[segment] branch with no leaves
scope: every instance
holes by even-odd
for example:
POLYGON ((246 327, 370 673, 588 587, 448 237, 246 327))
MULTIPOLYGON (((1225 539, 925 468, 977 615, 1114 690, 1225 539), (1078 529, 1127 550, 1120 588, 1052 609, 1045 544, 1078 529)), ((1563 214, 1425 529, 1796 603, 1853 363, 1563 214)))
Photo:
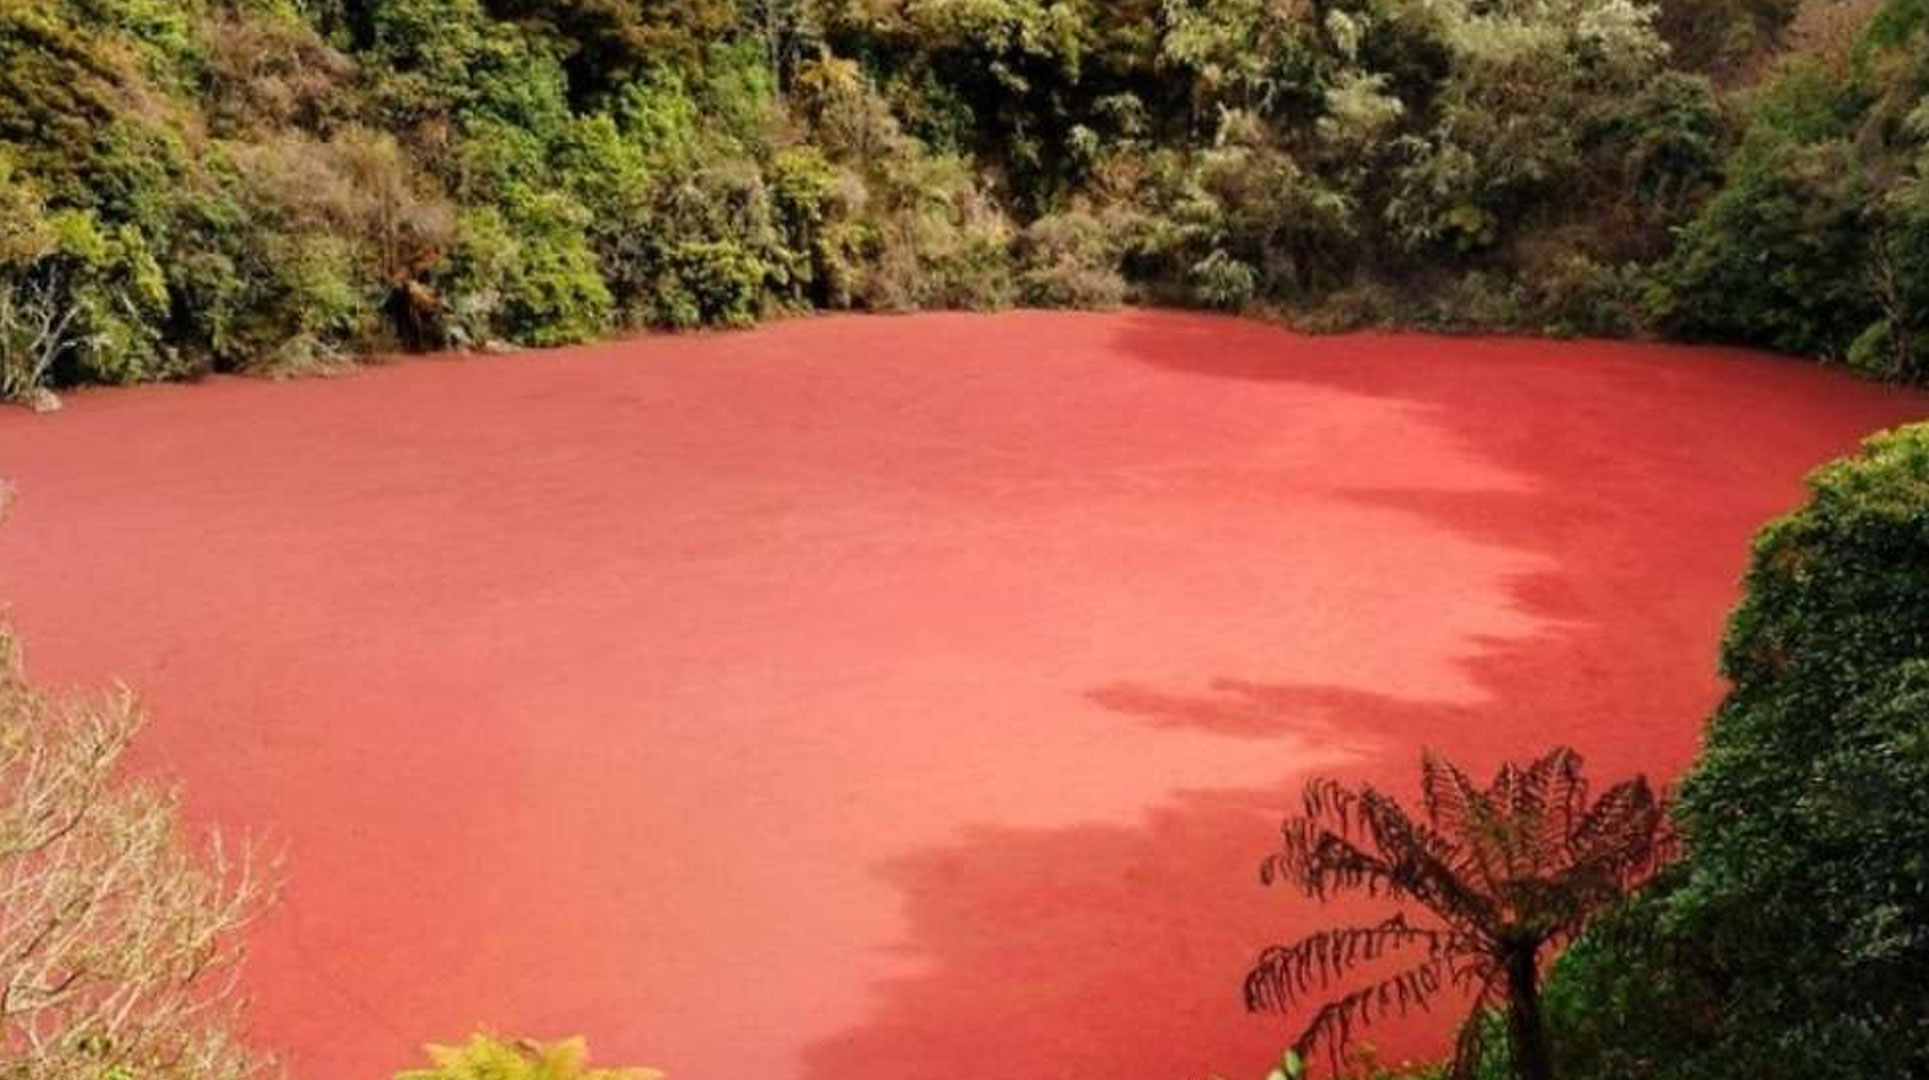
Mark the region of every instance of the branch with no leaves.
POLYGON ((53 701, 26 684, 13 636, 0 628, 0 1062, 0 1077, 63 1080, 130 1074, 155 1080, 245 1080, 265 1074, 266 1065, 230 1036, 242 931, 268 893, 252 851, 232 852, 215 836, 194 844, 181 822, 176 795, 165 788, 120 776, 119 763, 144 719, 131 695, 123 689, 92 701, 53 701))

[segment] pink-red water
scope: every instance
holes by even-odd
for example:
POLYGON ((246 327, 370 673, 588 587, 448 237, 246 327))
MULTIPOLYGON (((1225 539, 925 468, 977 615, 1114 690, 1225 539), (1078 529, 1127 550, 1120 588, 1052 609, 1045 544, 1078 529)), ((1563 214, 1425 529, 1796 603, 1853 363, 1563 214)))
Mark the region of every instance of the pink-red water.
MULTIPOLYGON (((255 930, 248 978, 256 1034, 306 1079, 373 1080, 481 1024, 514 1034, 588 1033, 602 1060, 656 1064, 678 1080, 1197 1079, 1256 1076, 1290 1036, 1290 1019, 1246 1016, 1237 989, 1256 950, 1332 917, 1255 878, 1302 780, 1315 771, 1409 788, 1423 745, 1481 768, 1571 742, 1600 776, 1680 770, 1717 695, 1716 644, 1755 527, 1800 500, 1802 474, 1877 429, 1929 414, 1929 399, 1802 364, 1723 350, 1374 335, 1318 339, 1210 316, 1124 313, 822 319, 729 336, 641 340, 541 355, 409 362, 328 381, 242 382, 81 393, 57 416, 0 415, 0 468, 21 494, 0 539, 0 583, 42 679, 77 685, 125 679, 152 707, 143 763, 181 778, 194 818, 264 838, 287 854, 283 901, 255 930)), ((1440 1050, 1450 1008, 1373 1034, 1394 1057, 1440 1050)))

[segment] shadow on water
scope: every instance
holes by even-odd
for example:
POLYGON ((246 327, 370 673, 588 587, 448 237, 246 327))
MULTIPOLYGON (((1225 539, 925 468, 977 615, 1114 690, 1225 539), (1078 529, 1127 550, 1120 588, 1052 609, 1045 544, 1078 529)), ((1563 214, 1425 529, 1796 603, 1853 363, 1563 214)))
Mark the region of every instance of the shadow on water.
MULTIPOLYGON (((1263 672, 1202 672, 1192 685, 1147 685, 1130 677, 1088 689, 1087 700, 1128 722, 1246 741, 1255 755, 1277 753, 1273 740, 1343 741, 1360 751, 1339 775, 1409 792, 1419 747, 1432 746, 1481 771, 1561 742, 1577 747, 1601 781, 1639 769, 1670 776, 1688 761, 1719 685, 1713 674, 1717 638, 1753 529, 1800 496, 1800 476, 1869 432, 1925 412, 1924 401, 1802 365, 1739 353, 1628 345, 1382 336, 1303 338, 1263 325, 1205 316, 1129 316, 1115 348, 1131 361, 1189 377, 1320 387, 1397 402, 1440 430, 1471 459, 1514 478, 1504 491, 1397 487, 1342 492, 1343 498, 1415 516, 1436 529, 1529 557, 1540 571, 1513 576, 1490 602, 1530 619, 1531 633, 1450 643, 1476 693, 1451 702, 1408 698, 1367 687, 1278 682, 1263 672)), ((970 828, 950 844, 897 857, 876 870, 903 899, 910 974, 875 987, 869 1019, 810 1048, 805 1069, 813 1080, 905 1080, 957 1076, 1177 1079, 1258 1076, 1295 1029, 1278 1017, 1245 1017, 1238 998, 1239 979, 1258 948, 1344 916, 1259 887, 1254 872, 1304 778, 1282 760, 1280 782, 1257 789, 1175 792, 1134 820, 1056 829, 970 828)), ((1441 1051, 1453 1008, 1369 1034, 1395 1055, 1441 1051)))

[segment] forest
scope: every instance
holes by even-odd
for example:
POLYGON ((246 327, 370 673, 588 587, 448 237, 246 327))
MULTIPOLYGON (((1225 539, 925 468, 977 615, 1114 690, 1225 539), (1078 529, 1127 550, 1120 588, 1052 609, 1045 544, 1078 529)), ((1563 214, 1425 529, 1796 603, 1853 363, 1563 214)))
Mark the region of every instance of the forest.
POLYGON ((1890 380, 1929 376, 1929 192, 1922 0, 1498 0, 689 0, 5 0, 0 23, 0 392, 21 399, 46 386, 176 379, 206 372, 299 373, 398 350, 541 347, 643 328, 735 326, 799 311, 1182 305, 1271 314, 1316 331, 1374 325, 1734 342, 1820 358, 1890 380))

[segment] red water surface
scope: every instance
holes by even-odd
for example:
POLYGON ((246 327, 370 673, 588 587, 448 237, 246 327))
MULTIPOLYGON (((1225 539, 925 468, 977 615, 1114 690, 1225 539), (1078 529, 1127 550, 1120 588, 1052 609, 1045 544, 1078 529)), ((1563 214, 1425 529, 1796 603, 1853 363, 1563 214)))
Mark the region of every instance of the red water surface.
MULTIPOLYGON (((1183 314, 826 318, 715 338, 651 339, 539 355, 408 362, 333 381, 240 382, 79 393, 55 416, 0 415, 0 466, 22 496, 0 539, 0 580, 41 676, 67 685, 126 679, 152 706, 144 763, 182 778, 192 814, 286 849, 285 897, 257 929, 248 980, 256 1032, 304 1078, 375 1079, 477 1025, 537 1034, 589 1033, 604 1060, 659 1064, 677 1080, 912 1080, 962 1077, 1181 1080, 1256 1076, 1290 1035, 1289 1021, 1241 1012, 1239 979, 1260 946, 1318 924, 1319 910, 1257 884, 1254 869, 1311 771, 1409 787, 1421 746, 1437 747, 1481 769, 1567 741, 1603 776, 1680 769, 1717 694, 1716 644, 1753 529, 1800 498, 1802 474, 1877 429, 1929 413, 1929 399, 1787 360, 1652 346, 1381 336, 1310 338, 1252 323, 1183 314)), ((1375 1033, 1392 1056, 1440 1050, 1450 1017, 1441 1012, 1375 1033)))

